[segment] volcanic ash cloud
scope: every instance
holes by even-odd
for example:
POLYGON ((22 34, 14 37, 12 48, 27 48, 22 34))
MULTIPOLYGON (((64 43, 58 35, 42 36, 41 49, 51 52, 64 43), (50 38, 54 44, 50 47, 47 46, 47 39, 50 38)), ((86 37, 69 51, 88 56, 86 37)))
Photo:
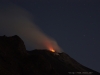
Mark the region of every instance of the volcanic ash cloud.
POLYGON ((32 14, 29 13, 29 12, 22 8, 13 4, 11 5, 10 3, 10 5, 5 8, 6 7, 1 8, 0 11, 0 34, 6 34, 8 36, 17 35, 21 37, 24 41, 28 41, 25 43, 31 44, 29 45, 37 49, 50 49, 48 50, 53 49, 57 51, 55 52, 62 52, 61 48, 57 45, 57 42, 53 39, 52 39, 44 34, 32 21, 32 14))

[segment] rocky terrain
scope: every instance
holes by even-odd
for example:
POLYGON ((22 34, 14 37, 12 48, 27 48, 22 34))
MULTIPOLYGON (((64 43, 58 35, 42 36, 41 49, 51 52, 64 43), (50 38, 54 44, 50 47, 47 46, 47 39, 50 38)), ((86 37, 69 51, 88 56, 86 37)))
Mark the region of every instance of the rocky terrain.
POLYGON ((14 36, 8 37, 4 36, 0 36, 0 75, 69 75, 73 74, 86 75, 100 75, 100 73, 97 72, 82 65, 76 61, 68 55, 67 54, 63 52, 64 53, 54 53, 48 50, 37 50, 27 51, 25 47, 24 43, 22 39, 16 35, 14 36))

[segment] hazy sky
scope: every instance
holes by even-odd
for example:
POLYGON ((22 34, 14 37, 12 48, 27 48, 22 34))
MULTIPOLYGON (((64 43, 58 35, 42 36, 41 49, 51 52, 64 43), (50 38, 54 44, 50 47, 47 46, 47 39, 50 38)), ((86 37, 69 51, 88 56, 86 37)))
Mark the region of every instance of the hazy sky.
MULTIPOLYGON (((36 25, 46 34, 51 37, 55 39, 59 45, 64 51, 65 52, 73 58, 83 65, 99 72, 100 72, 100 3, 99 5, 100 1, 98 0, 32 0, 34 1, 30 0, 25 1, 23 0, 18 0, 13 1, 9 0, 9 2, 8 3, 3 1, 4 2, 0 2, 0 6, 1 4, 5 6, 10 2, 12 2, 21 7, 22 7, 28 11, 34 16, 33 20, 36 25)), ((27 43, 27 48, 28 50, 33 49, 29 47, 27 43)), ((0 35, 4 35, 4 33, 2 32, 0 32, 0 35)))

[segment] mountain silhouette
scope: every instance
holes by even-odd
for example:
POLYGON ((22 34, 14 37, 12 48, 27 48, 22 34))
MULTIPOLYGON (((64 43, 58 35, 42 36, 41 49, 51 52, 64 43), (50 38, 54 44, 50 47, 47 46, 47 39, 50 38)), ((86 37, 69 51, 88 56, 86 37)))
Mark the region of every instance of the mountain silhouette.
POLYGON ((82 75, 100 75, 100 73, 97 72, 93 70, 82 65, 72 58, 67 54, 63 52, 61 53, 52 52, 48 50, 44 49, 36 49, 31 51, 27 51, 24 44, 23 40, 18 36, 17 35, 9 37, 8 37, 4 35, 5 36, 0 36, 0 75, 69 75, 74 74, 79 75, 77 74, 82 75))

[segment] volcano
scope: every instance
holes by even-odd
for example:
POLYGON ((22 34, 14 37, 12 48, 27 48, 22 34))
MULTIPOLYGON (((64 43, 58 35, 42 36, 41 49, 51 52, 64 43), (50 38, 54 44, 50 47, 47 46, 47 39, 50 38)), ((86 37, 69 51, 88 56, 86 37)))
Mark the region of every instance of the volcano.
POLYGON ((23 41, 19 36, 16 35, 14 36, 9 37, 5 36, 0 36, 0 75, 69 75, 74 74, 78 75, 76 74, 83 75, 100 75, 100 73, 97 72, 93 70, 82 65, 72 58, 67 54, 63 52, 62 53, 58 53, 54 52, 44 49, 36 49, 31 51, 27 51, 26 49, 23 41))

